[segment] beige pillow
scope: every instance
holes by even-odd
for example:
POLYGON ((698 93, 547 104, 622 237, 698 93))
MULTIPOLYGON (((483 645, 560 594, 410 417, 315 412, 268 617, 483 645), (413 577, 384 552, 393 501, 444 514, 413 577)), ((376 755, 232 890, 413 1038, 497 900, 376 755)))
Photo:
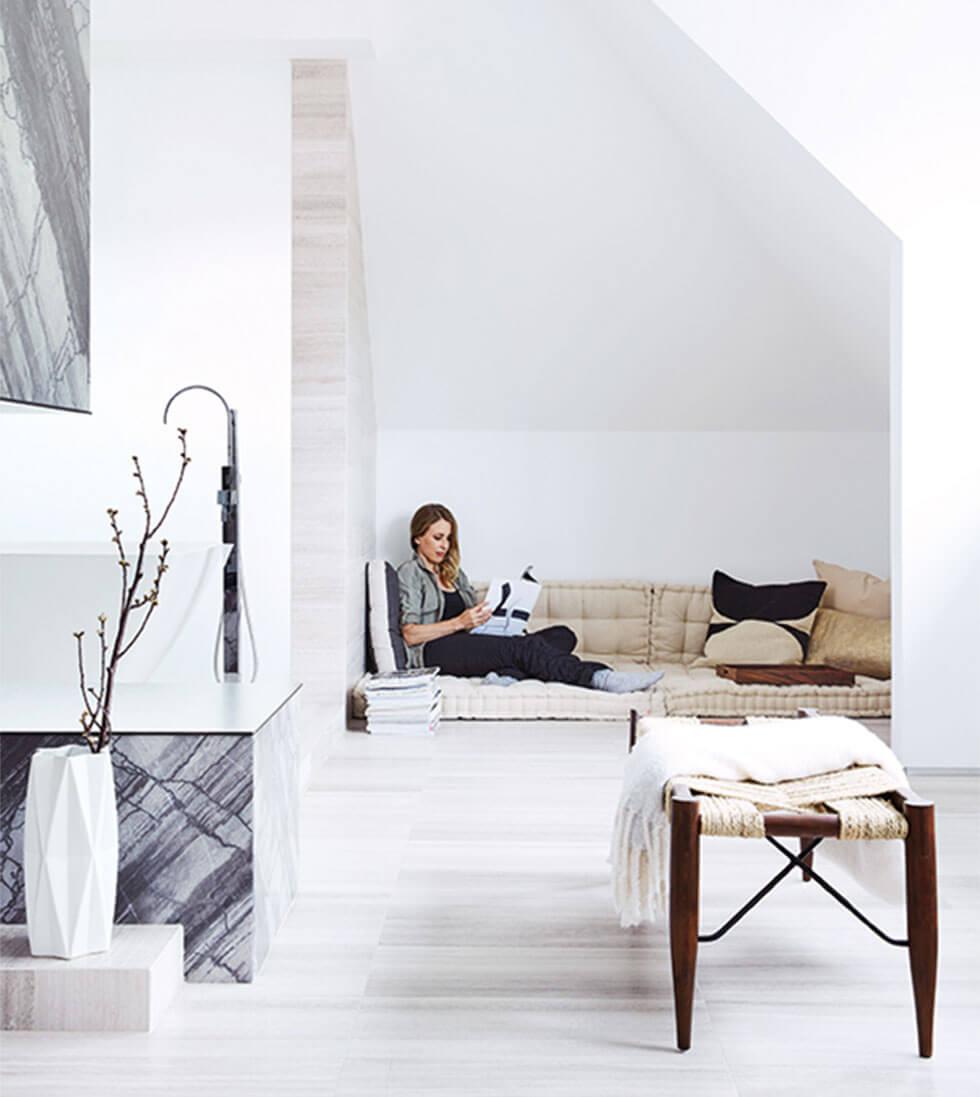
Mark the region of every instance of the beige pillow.
POLYGON ((849 569, 814 559, 813 564, 816 574, 828 584, 820 607, 877 619, 890 619, 891 601, 890 580, 882 579, 863 571, 849 569))
POLYGON ((891 678, 890 621, 822 608, 817 611, 816 620, 811 634, 806 663, 830 666, 881 679, 891 678))

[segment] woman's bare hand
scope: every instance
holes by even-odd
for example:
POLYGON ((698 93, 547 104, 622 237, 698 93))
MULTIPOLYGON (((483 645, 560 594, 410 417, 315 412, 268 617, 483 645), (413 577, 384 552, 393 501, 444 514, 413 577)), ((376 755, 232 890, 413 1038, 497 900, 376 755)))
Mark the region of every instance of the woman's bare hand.
POLYGON ((486 601, 467 609, 456 618, 460 624, 460 628, 467 631, 486 623, 492 615, 492 609, 486 601))

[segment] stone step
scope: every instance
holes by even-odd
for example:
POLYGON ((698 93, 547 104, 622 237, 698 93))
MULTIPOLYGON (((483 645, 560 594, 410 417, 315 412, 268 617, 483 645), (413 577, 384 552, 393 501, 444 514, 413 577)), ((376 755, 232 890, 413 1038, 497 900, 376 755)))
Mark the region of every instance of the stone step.
POLYGON ((183 981, 183 931, 180 925, 115 925, 110 951, 69 960, 31 956, 26 925, 0 925, 0 1028, 7 1030, 58 1031, 150 1031, 170 1005, 183 981))

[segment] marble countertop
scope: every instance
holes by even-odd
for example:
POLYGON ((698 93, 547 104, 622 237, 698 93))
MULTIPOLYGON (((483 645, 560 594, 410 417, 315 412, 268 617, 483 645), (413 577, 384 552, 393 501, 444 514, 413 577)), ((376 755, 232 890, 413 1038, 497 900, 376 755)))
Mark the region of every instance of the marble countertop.
MULTIPOLYGON (((149 683, 117 685, 113 708, 113 731, 122 734, 253 734, 262 728, 277 711, 301 689, 301 684, 285 680, 250 684, 149 683)), ((0 685, 0 734, 72 734, 78 732, 81 701, 77 687, 58 684, 4 684, 0 685)))
MULTIPOLYGON (((117 551, 116 547, 108 538, 104 541, 58 541, 0 542, 0 556, 32 557, 41 556, 109 556, 116 557, 117 551)), ((170 544, 171 555, 207 552, 213 549, 227 549, 231 547, 218 542, 175 541, 170 544)), ((159 543, 159 538, 150 545, 153 554, 157 554, 159 543)), ((126 547, 128 552, 132 547, 127 539, 126 547)))

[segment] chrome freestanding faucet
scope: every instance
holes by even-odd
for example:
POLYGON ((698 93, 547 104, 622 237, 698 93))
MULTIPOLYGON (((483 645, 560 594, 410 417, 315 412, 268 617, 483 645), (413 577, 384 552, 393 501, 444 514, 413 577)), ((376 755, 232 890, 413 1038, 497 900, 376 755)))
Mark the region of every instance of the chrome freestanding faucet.
POLYGON ((252 681, 256 680, 258 657, 248 608, 239 538, 239 478, 237 444, 237 421, 236 412, 218 391, 208 385, 196 384, 183 387, 172 395, 165 406, 163 421, 165 425, 171 405, 177 397, 186 392, 197 389, 209 392, 220 400, 226 412, 227 426, 227 463, 221 467, 221 485, 216 497, 221 509, 222 542, 231 546, 223 571, 223 595, 214 655, 214 675, 217 680, 238 681, 240 673, 240 625, 243 607, 252 653, 252 681), (218 669, 218 648, 223 652, 222 666, 223 674, 218 669))

